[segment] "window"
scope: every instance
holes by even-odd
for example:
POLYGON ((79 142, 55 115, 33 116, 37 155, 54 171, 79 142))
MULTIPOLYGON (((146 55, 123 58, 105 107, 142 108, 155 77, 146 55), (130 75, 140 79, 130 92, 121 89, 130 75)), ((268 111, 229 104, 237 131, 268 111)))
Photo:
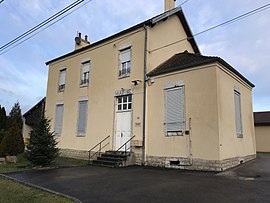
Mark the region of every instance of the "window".
POLYGON ((61 71, 60 69, 59 75, 58 90, 59 92, 63 92, 65 88, 66 73, 66 69, 62 69, 61 71))
POLYGON ((166 89, 165 90, 165 124, 164 122, 165 128, 165 133, 167 136, 174 135, 182 135, 182 133, 185 129, 184 114, 184 86, 179 87, 166 89))
POLYGON ((89 61, 82 63, 81 74, 81 78, 80 85, 83 86, 88 86, 89 82, 90 66, 90 61, 89 61))
POLYGON ((131 110, 132 108, 132 95, 126 95, 124 96, 118 97, 117 100, 117 109, 118 111, 122 111, 131 110))
POLYGON ((234 89, 234 94, 235 110, 235 116, 236 130, 237 136, 238 138, 242 138, 243 136, 242 124, 241 107, 240 92, 239 92, 235 90, 234 89))
POLYGON ((64 105, 62 104, 57 104, 56 107, 55 123, 55 125, 54 130, 56 135, 60 135, 61 133, 62 127, 63 113, 63 109, 64 105))
POLYGON ((119 58, 120 62, 119 67, 119 75, 118 73, 119 78, 128 76, 130 75, 131 65, 131 49, 130 47, 122 50, 120 50, 120 54, 119 58))
POLYGON ((82 101, 79 101, 78 119, 77 128, 77 135, 80 136, 84 136, 86 132, 86 125, 87 117, 88 101, 86 100, 82 101))

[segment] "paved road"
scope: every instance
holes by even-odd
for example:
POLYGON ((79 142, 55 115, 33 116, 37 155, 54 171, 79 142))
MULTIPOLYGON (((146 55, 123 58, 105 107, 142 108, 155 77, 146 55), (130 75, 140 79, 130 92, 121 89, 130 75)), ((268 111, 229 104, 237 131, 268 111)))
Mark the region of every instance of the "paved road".
POLYGON ((9 174, 10 177, 46 188, 78 198, 83 202, 153 202, 157 203, 162 202, 221 202, 261 202, 270 202, 270 154, 259 154, 258 159, 245 164, 228 171, 220 173, 192 172, 187 171, 158 169, 137 167, 115 168, 108 168, 89 166, 37 171, 31 171, 9 174))

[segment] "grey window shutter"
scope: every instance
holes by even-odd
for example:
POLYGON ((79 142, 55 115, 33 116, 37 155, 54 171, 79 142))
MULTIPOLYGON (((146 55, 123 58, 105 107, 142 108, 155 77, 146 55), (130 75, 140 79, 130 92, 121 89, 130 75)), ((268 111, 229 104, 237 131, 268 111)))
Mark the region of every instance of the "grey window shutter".
POLYGON ((55 124, 55 134, 59 135, 60 134, 61 134, 62 127, 63 113, 63 104, 58 104, 57 106, 56 104, 56 109, 55 124))
POLYGON ((88 101, 80 101, 79 104, 78 120, 77 131, 79 135, 81 134, 85 134, 86 130, 86 126, 87 112, 88 101))
POLYGON ((177 88, 166 90, 166 101, 165 122, 165 126, 166 132, 179 132, 184 130, 184 96, 183 87, 179 87, 177 88))
POLYGON ((243 132, 242 131, 242 125, 241 110, 240 95, 240 93, 236 91, 234 91, 234 95, 235 107, 235 115, 236 129, 237 135, 238 137, 242 137, 243 132))

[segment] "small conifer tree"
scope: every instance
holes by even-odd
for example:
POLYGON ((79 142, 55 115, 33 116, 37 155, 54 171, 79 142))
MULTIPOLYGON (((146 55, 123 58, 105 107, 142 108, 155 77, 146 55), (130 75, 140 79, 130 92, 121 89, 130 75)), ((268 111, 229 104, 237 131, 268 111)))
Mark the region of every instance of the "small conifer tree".
POLYGON ((46 118, 42 115, 39 121, 33 128, 33 130, 28 134, 30 135, 29 142, 26 147, 26 151, 25 155, 28 160, 33 164, 37 166, 45 166, 50 164, 59 154, 59 150, 57 147, 57 142, 54 136, 54 133, 51 132, 50 120, 46 118))

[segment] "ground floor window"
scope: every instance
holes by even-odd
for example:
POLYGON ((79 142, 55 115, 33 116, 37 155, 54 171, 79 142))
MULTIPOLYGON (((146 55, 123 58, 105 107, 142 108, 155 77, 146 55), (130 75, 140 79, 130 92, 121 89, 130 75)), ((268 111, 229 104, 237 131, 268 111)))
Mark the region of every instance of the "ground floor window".
POLYGON ((165 96, 165 124, 164 122, 165 130, 165 135, 169 136, 172 135, 178 135, 178 133, 182 133, 183 132, 185 128, 184 121, 184 86, 180 86, 180 87, 169 88, 164 90, 165 96))
POLYGON ((237 136, 238 138, 242 138, 243 136, 242 122, 241 107, 241 96, 239 91, 234 90, 234 94, 235 110, 235 116, 236 130, 237 136))
POLYGON ((86 100, 82 100, 84 101, 79 101, 78 106, 78 114, 77 131, 77 136, 85 136, 86 130, 87 117, 88 101, 86 100))
POLYGON ((55 122, 54 130, 56 135, 60 135, 62 130, 62 126, 63 114, 64 105, 62 104, 57 104, 56 107, 55 122))

